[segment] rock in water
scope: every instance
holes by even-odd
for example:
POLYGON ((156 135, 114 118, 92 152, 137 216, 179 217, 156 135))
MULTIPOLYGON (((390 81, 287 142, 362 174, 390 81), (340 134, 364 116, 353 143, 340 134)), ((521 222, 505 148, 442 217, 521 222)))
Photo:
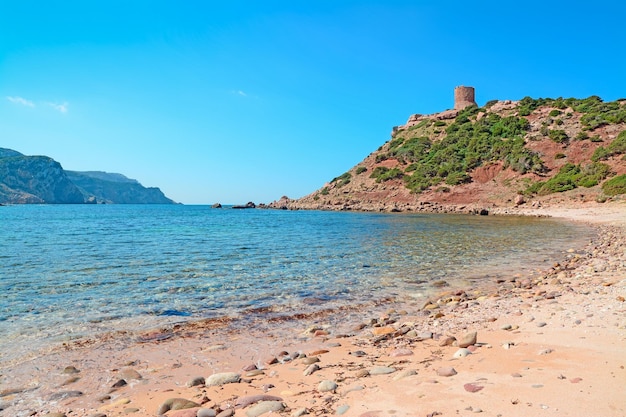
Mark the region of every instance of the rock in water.
POLYGON ((457 341, 458 347, 463 348, 476 344, 477 340, 477 332, 471 332, 466 334, 461 338, 457 341))
POLYGON ((232 372, 228 372, 224 373, 220 373, 212 375, 206 379, 205 384, 207 386, 219 386, 230 383, 238 383, 241 377, 240 374, 232 372))

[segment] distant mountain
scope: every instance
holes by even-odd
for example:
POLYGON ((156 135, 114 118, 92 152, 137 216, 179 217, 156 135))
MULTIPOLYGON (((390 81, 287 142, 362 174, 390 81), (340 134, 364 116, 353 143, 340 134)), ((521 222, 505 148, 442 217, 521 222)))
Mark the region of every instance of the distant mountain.
POLYGON ((146 188, 134 179, 130 179, 121 174, 92 171, 86 172, 70 171, 66 171, 68 178, 79 188, 89 201, 94 199, 98 202, 125 204, 171 204, 175 202, 165 196, 159 188, 153 187, 146 188))
POLYGON ((87 172, 65 171, 59 163, 46 156, 27 156, 10 149, 0 148, 0 203, 19 204, 72 204, 95 203, 126 204, 170 204, 175 203, 163 194, 160 189, 143 187, 138 181, 128 178, 121 174, 92 171, 87 172))

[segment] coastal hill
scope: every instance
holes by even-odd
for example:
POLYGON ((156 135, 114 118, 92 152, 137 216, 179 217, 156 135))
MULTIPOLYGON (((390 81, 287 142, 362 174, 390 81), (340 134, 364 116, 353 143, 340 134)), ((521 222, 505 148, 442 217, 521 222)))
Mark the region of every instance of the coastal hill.
POLYGON ((26 156, 16 151, 0 147, 0 203, 7 204, 70 204, 97 203, 120 204, 170 204, 175 203, 163 194, 160 189, 143 187, 139 182, 119 174, 100 172, 88 172, 66 171, 58 162, 47 156, 26 156))
POLYGON ((430 115, 411 115, 405 125, 394 127, 389 140, 348 171, 339 175, 309 195, 296 200, 285 197, 269 204, 270 208, 378 211, 471 212, 486 214, 492 209, 527 205, 536 207, 542 204, 593 200, 601 202, 623 198, 626 191, 626 98, 607 103, 595 95, 584 99, 545 98, 535 99, 526 97, 518 101, 490 101, 480 108, 474 101, 474 89, 470 87, 456 87, 454 109, 430 115))

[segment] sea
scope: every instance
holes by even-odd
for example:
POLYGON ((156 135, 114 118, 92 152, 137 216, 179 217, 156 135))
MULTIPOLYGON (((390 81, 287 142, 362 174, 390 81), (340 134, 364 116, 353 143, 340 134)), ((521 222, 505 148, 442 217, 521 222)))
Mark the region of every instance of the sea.
POLYGON ((267 318, 328 311, 349 305, 380 304, 390 300, 399 301, 424 300, 442 285, 465 287, 547 268, 557 259, 565 258, 567 249, 583 249, 593 232, 585 226, 548 218, 435 214, 377 213, 216 208, 199 205, 7 205, 0 209, 0 364, 7 364, 65 342, 120 330, 148 330, 165 324, 212 318, 257 315, 267 318))

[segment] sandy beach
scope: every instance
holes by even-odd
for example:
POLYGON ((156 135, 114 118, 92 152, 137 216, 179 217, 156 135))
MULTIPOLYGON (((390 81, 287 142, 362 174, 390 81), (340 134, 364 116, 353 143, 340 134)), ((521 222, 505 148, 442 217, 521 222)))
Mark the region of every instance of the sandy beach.
POLYGON ((399 416, 626 416, 626 204, 621 203, 513 209, 508 214, 550 216, 591 223, 598 233, 586 248, 563 248, 563 259, 555 259, 552 268, 489 282, 474 288, 442 287, 438 295, 410 304, 387 304, 366 310, 357 308, 260 324, 251 319, 238 325, 225 320, 212 320, 178 325, 141 334, 123 332, 92 340, 77 341, 43 357, 15 364, 0 371, 0 414, 16 416, 187 416, 318 416, 337 415, 366 417, 399 416))

